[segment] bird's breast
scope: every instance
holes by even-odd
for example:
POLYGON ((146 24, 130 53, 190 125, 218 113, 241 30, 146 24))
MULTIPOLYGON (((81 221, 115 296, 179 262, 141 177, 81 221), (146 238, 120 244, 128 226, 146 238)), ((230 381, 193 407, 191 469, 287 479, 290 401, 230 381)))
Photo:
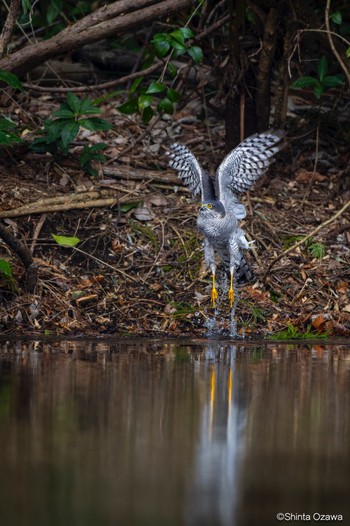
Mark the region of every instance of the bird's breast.
POLYGON ((197 220, 197 227, 200 232, 205 236, 212 245, 216 247, 220 247, 225 246, 229 238, 232 233, 237 227, 237 221, 230 219, 227 214, 223 217, 210 217, 210 215, 199 214, 197 220))

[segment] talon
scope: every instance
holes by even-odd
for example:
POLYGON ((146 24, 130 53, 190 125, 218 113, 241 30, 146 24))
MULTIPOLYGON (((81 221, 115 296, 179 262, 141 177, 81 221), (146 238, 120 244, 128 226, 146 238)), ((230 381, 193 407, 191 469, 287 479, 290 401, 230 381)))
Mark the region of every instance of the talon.
POLYGON ((215 308, 216 301, 218 298, 218 294, 217 289, 213 286, 211 294, 211 299, 213 308, 215 308))
POLYGON ((232 287, 231 287, 228 292, 228 297, 230 302, 230 306, 232 309, 233 305, 235 296, 234 295, 234 291, 232 287))
POLYGON ((230 302, 230 306, 232 310, 235 296, 233 288, 234 277, 234 273, 232 268, 231 270, 230 283, 230 288, 228 292, 228 297, 230 302))

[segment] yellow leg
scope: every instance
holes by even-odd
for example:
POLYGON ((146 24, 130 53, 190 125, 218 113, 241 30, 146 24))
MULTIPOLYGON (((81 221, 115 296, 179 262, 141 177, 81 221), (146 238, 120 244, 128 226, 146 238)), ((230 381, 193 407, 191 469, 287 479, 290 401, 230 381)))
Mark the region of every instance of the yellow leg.
POLYGON ((218 298, 218 293, 215 284, 215 274, 213 271, 212 276, 212 286, 211 299, 213 308, 215 308, 216 301, 218 298))
POLYGON ((234 275, 233 271, 231 271, 230 284, 230 288, 228 292, 228 297, 230 302, 230 306, 232 309, 233 305, 235 296, 234 297, 233 283, 234 275))

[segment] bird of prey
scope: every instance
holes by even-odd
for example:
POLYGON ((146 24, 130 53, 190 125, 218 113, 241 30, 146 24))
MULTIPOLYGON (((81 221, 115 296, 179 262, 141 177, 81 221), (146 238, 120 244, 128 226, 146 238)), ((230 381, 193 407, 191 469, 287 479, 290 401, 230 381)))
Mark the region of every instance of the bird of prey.
POLYGON ((216 266, 214 248, 230 271, 230 285, 228 293, 231 309, 234 302, 234 277, 235 271, 237 280, 245 282, 250 280, 252 275, 243 253, 241 249, 250 249, 249 244, 243 231, 239 226, 239 221, 246 216, 246 209, 239 201, 239 194, 250 189, 253 185, 265 172, 271 163, 273 157, 280 149, 278 144, 281 140, 283 134, 278 131, 269 131, 262 133, 256 134, 246 139, 227 155, 216 171, 215 182, 202 168, 193 154, 186 146, 175 143, 170 146, 168 154, 170 158, 169 165, 177 171, 179 176, 192 193, 193 197, 200 194, 201 202, 197 219, 198 230, 204 235, 204 253, 206 265, 212 272, 212 285, 211 300, 214 308, 218 295, 215 282, 216 266))

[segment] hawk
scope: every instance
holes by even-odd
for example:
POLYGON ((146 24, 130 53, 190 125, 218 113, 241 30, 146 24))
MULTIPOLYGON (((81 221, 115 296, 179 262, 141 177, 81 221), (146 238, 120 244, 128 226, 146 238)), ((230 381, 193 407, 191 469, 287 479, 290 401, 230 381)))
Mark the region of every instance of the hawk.
POLYGON ((215 249, 230 272, 230 285, 228 293, 231 309, 234 302, 234 274, 241 281, 250 281, 252 274, 247 263, 242 250, 251 248, 238 222, 246 216, 245 206, 239 202, 239 194, 249 190, 254 184, 265 172, 273 160, 273 156, 279 151, 282 135, 281 131, 268 131, 263 133, 253 135, 246 139, 227 155, 217 169, 214 182, 207 171, 203 170, 193 153, 186 146, 176 143, 172 144, 167 153, 170 157, 169 166, 178 171, 179 176, 192 193, 193 197, 200 194, 201 202, 197 219, 197 227, 204 237, 204 255, 207 268, 211 269, 212 277, 212 285, 211 300, 214 308, 218 297, 215 279, 216 272, 215 249))

